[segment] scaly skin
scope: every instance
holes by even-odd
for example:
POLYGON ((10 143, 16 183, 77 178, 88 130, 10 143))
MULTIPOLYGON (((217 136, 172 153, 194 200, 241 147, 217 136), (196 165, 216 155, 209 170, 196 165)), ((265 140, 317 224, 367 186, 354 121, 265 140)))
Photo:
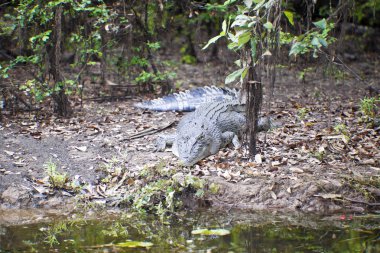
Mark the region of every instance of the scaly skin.
MULTIPOLYGON (((146 101, 135 104, 135 106, 144 109, 159 111, 193 111, 182 118, 179 123, 175 134, 169 135, 160 135, 156 141, 156 150, 161 151, 165 150, 166 146, 172 146, 172 151, 182 162, 186 166, 190 166, 203 159, 218 152, 222 148, 232 142, 235 147, 240 147, 238 136, 244 130, 246 125, 245 110, 244 105, 239 101, 240 94, 238 90, 226 88, 208 87, 201 87, 191 90, 170 95, 150 101, 146 101)), ((268 118, 262 118, 259 121, 258 131, 269 130, 271 124, 268 118)))
POLYGON ((216 153, 222 148, 232 142, 237 147, 241 146, 238 140, 238 135, 244 130, 246 121, 244 114, 244 106, 236 101, 222 101, 216 102, 214 101, 201 106, 191 113, 182 118, 178 125, 176 133, 173 135, 159 137, 156 144, 157 150, 164 150, 167 145, 172 145, 172 151, 181 161, 186 166, 190 166, 207 157, 216 153))
POLYGON ((215 101, 238 100, 239 95, 239 91, 235 89, 223 88, 213 86, 209 87, 208 86, 204 87, 200 87, 190 90, 183 92, 171 94, 166 96, 149 101, 144 101, 136 104, 133 106, 143 109, 151 110, 156 111, 193 111, 200 106, 207 103, 215 101))

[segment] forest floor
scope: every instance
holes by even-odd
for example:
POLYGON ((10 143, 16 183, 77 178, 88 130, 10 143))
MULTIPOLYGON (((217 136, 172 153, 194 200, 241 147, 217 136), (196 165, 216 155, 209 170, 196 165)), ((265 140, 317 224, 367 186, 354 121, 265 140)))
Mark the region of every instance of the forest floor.
MULTIPOLYGON (((67 210, 79 207, 78 203, 84 203, 88 206, 127 206, 132 203, 140 207, 161 202, 165 199, 166 206, 170 207, 170 190, 158 188, 172 188, 174 183, 178 186, 175 196, 182 199, 185 206, 207 205, 232 208, 252 209, 299 210, 311 212, 353 212, 380 211, 380 126, 366 123, 360 109, 360 99, 368 95, 368 83, 375 89, 380 89, 379 57, 370 55, 366 60, 357 60, 348 66, 365 79, 366 83, 359 81, 350 74, 334 73, 336 79, 325 78, 321 71, 308 71, 303 81, 298 79, 298 71, 284 67, 277 74, 277 83, 268 109, 268 96, 264 98, 263 113, 273 118, 278 127, 266 133, 259 133, 259 153, 253 161, 248 160, 246 148, 236 149, 229 147, 189 168, 180 166, 175 156, 168 150, 164 152, 153 152, 156 135, 174 131, 175 124, 185 113, 143 111, 132 106, 142 98, 108 102, 84 101, 82 110, 77 105, 75 116, 67 120, 51 116, 35 121, 32 114, 5 115, 0 126, 0 198, 1 208, 23 208, 40 207, 67 210), (169 187, 164 180, 171 180, 169 187)), ((222 85, 225 74, 224 65, 203 63, 195 65, 179 65, 178 70, 178 80, 183 86, 222 85)))

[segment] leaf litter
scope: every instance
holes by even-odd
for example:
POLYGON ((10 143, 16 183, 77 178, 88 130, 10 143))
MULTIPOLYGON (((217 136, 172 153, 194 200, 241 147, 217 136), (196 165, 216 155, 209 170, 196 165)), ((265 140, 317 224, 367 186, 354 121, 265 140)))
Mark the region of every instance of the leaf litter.
MULTIPOLYGON (((236 150, 231 147, 227 147, 216 154, 201 161, 192 168, 185 168, 178 165, 178 161, 171 152, 154 152, 154 141, 158 134, 172 132, 183 113, 164 113, 146 112, 132 107, 133 101, 102 103, 89 102, 77 116, 69 120, 50 117, 43 119, 39 124, 31 123, 21 118, 8 121, 0 134, 2 138, 0 160, 0 174, 3 178, 0 190, 3 192, 15 183, 32 187, 36 196, 45 196, 41 198, 35 198, 33 204, 49 203, 49 198, 61 194, 65 200, 75 195, 86 201, 92 201, 113 206, 118 206, 148 182, 143 173, 145 168, 153 168, 163 160, 165 169, 192 175, 206 180, 211 184, 218 185, 218 194, 208 194, 203 197, 214 206, 231 206, 239 208, 265 209, 269 208, 286 209, 297 209, 307 211, 333 211, 345 209, 363 211, 374 207, 379 201, 378 193, 380 185, 380 144, 379 129, 368 127, 356 105, 364 93, 357 92, 357 87, 350 85, 344 86, 344 93, 339 89, 330 92, 329 82, 315 84, 312 80, 300 92, 293 75, 283 75, 278 87, 277 95, 272 102, 270 115, 279 126, 265 134, 259 134, 258 152, 253 160, 249 160, 245 147, 236 150), (50 159, 54 159, 60 173, 67 172, 70 179, 63 187, 52 189, 42 165, 50 159), (312 96, 316 88, 322 96, 312 96)), ((345 83, 355 83, 355 80, 348 79, 345 83)), ((164 176, 156 175, 157 179, 164 176)))

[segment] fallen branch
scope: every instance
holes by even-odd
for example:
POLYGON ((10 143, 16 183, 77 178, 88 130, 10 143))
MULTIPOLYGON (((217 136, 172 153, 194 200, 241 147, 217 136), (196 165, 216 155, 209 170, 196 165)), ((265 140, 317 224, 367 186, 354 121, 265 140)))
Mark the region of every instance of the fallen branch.
POLYGON ((150 128, 135 134, 128 136, 128 137, 121 140, 120 140, 121 142, 129 140, 131 140, 144 137, 145 136, 154 134, 162 131, 174 125, 175 121, 172 122, 164 126, 160 127, 156 127, 150 128))
POLYGON ((312 196, 316 197, 320 197, 324 199, 328 199, 338 201, 349 201, 353 203, 357 203, 362 204, 369 206, 380 206, 380 203, 370 203, 365 201, 350 199, 352 198, 342 197, 341 194, 323 194, 321 195, 317 194, 312 196))
POLYGON ((351 199, 346 197, 343 198, 343 199, 351 202, 356 203, 364 204, 368 206, 380 206, 380 203, 371 203, 363 201, 351 199))
POLYGON ((126 95, 124 96, 101 96, 95 97, 83 98, 83 100, 98 101, 110 101, 118 99, 119 100, 126 99, 124 100, 128 99, 132 99, 134 97, 132 96, 126 95))

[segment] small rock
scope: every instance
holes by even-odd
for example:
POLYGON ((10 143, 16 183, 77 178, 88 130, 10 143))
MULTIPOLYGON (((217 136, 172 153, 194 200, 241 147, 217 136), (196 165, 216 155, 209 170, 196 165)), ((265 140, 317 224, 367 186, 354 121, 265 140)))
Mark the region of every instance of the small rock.
POLYGON ((255 162, 258 164, 262 164, 262 158, 261 154, 256 154, 255 157, 255 162))
POLYGON ((289 168, 290 171, 294 173, 304 173, 304 171, 302 169, 294 167, 289 168))
POLYGON ((10 186, 2 193, 1 198, 3 201, 11 205, 13 205, 17 204, 21 205, 25 204, 30 201, 29 190, 26 189, 26 188, 14 186, 12 186, 14 185, 10 186))

